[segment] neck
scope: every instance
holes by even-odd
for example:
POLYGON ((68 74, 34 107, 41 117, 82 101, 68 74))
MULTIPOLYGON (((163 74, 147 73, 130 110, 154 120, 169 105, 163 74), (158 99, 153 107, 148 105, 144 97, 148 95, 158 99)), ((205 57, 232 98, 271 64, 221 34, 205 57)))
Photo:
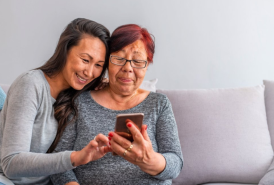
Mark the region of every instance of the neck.
POLYGON ((64 78, 63 77, 60 73, 52 77, 47 76, 44 72, 44 75, 49 84, 50 88, 51 96, 55 99, 57 98, 60 92, 64 90, 69 88, 70 86, 66 83, 64 78))
POLYGON ((133 93, 125 95, 117 93, 114 91, 109 87, 107 87, 107 90, 112 100, 113 99, 116 103, 120 104, 124 104, 127 103, 133 99, 133 97, 134 97, 138 94, 138 90, 135 90, 133 93))

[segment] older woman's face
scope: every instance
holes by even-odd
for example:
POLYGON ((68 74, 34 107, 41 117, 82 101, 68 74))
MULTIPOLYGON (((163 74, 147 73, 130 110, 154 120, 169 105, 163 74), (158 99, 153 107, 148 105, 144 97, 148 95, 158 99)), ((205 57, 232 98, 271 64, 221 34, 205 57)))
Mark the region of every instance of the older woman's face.
MULTIPOLYGON (((110 62, 109 63, 109 70, 108 68, 109 76, 109 83, 112 89, 117 93, 124 95, 129 95, 133 93, 137 89, 138 89, 142 82, 145 76, 147 70, 148 64, 147 64, 145 68, 133 68, 130 64, 130 62, 125 62, 127 63, 123 66, 116 65, 110 62)), ((147 60, 147 54, 144 43, 140 40, 138 40, 133 43, 123 48, 122 50, 112 53, 110 54, 120 57, 125 58, 129 60, 147 60)))

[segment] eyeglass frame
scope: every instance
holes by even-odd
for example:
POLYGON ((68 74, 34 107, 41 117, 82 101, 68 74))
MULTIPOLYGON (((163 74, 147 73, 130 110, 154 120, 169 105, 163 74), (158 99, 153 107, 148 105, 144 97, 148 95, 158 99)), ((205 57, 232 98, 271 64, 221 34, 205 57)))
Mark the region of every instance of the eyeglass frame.
POLYGON ((130 63, 131 67, 139 69, 142 69, 146 67, 148 62, 147 60, 133 60, 129 60, 125 58, 113 55, 110 55, 110 62, 115 65, 122 66, 124 66, 128 61, 130 63), (116 57, 126 60, 126 62, 122 65, 117 64, 112 62, 111 59, 112 57, 116 57), (134 61, 132 62, 137 61, 141 61, 145 62, 145 66, 143 67, 133 67, 131 63, 131 61, 134 61))

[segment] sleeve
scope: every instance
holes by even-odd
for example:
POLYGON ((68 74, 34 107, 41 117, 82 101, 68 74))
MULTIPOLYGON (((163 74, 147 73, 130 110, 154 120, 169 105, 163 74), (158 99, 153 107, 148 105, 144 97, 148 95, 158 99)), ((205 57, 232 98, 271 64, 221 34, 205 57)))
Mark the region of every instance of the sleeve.
MULTIPOLYGON (((59 152, 67 150, 73 150, 77 134, 77 119, 74 123, 70 123, 65 129, 59 142, 57 146, 54 151, 55 152, 59 152)), ((50 176, 52 183, 57 185, 61 185, 65 184, 69 182, 77 182, 80 184, 73 170, 70 170, 62 173, 54 174, 50 176)))
POLYGON ((167 97, 165 97, 164 102, 165 102, 163 106, 162 110, 158 118, 156 128, 156 138, 158 146, 158 152, 162 154, 164 157, 166 161, 166 165, 164 171, 157 175, 153 177, 162 180, 173 179, 177 177, 181 171, 183 166, 183 160, 180 142, 179 139, 177 127, 171 104, 167 97))
POLYGON ((5 109, 2 115, 4 117, 2 125, 2 134, 3 134, 1 146, 1 166, 5 174, 9 178, 28 177, 47 176, 53 173, 59 173, 73 168, 70 161, 71 152, 69 151, 54 154, 34 153, 30 152, 31 141, 33 133, 32 132, 38 109, 39 109, 39 89, 40 91, 38 84, 33 82, 26 74, 15 81, 8 93, 7 100, 5 109))

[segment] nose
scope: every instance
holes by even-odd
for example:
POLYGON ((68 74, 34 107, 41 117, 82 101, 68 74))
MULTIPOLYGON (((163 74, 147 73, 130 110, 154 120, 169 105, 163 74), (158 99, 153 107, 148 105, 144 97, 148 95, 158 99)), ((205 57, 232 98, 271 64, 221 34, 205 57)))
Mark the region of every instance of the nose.
POLYGON ((87 66, 85 70, 84 69, 83 73, 87 78, 92 78, 93 74, 93 65, 89 65, 91 66, 87 66))
POLYGON ((133 71, 130 61, 127 61, 123 67, 122 65, 122 71, 125 72, 132 72, 133 71))

